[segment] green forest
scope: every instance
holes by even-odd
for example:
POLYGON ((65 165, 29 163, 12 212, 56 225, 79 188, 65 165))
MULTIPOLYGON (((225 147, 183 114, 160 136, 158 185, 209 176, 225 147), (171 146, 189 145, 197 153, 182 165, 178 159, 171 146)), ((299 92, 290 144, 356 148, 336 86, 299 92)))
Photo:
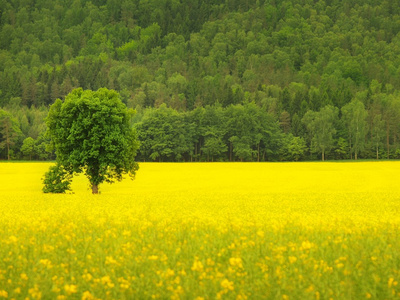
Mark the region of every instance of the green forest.
POLYGON ((227 0, 223 1, 211 0, 0 0, 0 160, 54 160, 55 155, 46 131, 45 119, 50 105, 76 88, 95 90, 103 87, 116 90, 125 104, 137 112, 131 120, 141 143, 137 159, 142 161, 285 161, 351 159, 400 159, 400 6, 394 1, 384 0, 227 0))

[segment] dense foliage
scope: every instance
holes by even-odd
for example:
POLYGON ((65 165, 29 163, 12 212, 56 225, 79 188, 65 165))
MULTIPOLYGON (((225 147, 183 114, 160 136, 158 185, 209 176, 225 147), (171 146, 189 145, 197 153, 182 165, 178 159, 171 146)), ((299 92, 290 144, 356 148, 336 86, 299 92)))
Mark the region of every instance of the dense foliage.
POLYGON ((134 160, 139 146, 134 129, 130 125, 130 119, 133 115, 127 109, 120 99, 118 93, 104 88, 94 91, 89 90, 83 91, 80 87, 68 94, 64 102, 59 99, 51 106, 46 122, 48 128, 48 132, 57 155, 57 162, 68 174, 85 173, 89 180, 93 193, 98 194, 98 185, 104 182, 112 183, 117 180, 121 182, 123 174, 128 174, 133 177, 139 165, 134 160))
MULTIPOLYGON (((107 0, 31 1, 0 0, 0 107, 8 111, 20 124, 20 133, 15 135, 11 151, 11 158, 52 159, 54 154, 46 152, 43 119, 47 107, 58 98, 63 99, 73 88, 94 89, 104 87, 117 90, 128 107, 134 108, 146 118, 163 105, 173 110, 182 127, 171 127, 178 130, 171 133, 175 139, 185 139, 183 146, 169 150, 141 150, 141 158, 149 160, 187 160, 195 158, 202 160, 233 160, 294 159, 281 154, 283 149, 279 146, 263 157, 261 151, 270 151, 271 147, 256 143, 253 137, 247 137, 239 142, 229 129, 215 128, 210 132, 187 133, 187 125, 193 123, 190 117, 196 111, 222 111, 229 124, 239 124, 230 111, 254 103, 261 112, 280 125, 279 145, 295 140, 306 155, 295 156, 299 159, 329 158, 361 158, 381 157, 394 158, 399 155, 400 120, 400 34, 400 7, 391 1, 354 0, 338 1, 295 0, 273 1, 256 0, 238 1, 160 0, 124 1, 107 0), (320 144, 321 137, 306 120, 311 117, 317 125, 327 105, 336 111, 331 126, 328 148, 320 144), (245 144, 247 154, 233 155, 235 144, 245 144), (30 137, 35 140, 33 150, 21 149, 25 139, 30 137)), ((146 121, 136 117, 140 128, 146 128, 146 121)), ((0 153, 0 158, 7 158, 8 151, 3 147, 0 153)), ((222 120, 212 120, 214 128, 222 120)), ((146 132, 141 135, 149 137, 154 133, 146 132)), ((0 133, 0 142, 4 140, 4 134, 0 133)))
POLYGON ((49 170, 45 174, 43 181, 44 186, 41 190, 45 193, 66 193, 67 191, 71 191, 72 174, 68 173, 61 165, 57 164, 49 167, 49 170))

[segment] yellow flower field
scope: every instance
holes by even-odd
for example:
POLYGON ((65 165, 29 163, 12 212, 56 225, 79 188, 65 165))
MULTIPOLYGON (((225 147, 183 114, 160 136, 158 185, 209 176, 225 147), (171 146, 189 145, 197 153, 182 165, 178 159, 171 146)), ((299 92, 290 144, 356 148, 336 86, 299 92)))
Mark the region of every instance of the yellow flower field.
POLYGON ((75 194, 53 195, 41 193, 41 178, 50 165, 49 163, 0 163, 0 299, 279 299, 400 299, 400 186, 399 182, 400 162, 319 163, 225 163, 161 164, 141 163, 135 182, 128 180, 111 185, 100 185, 101 195, 92 195, 83 176, 75 177, 72 187, 75 194))

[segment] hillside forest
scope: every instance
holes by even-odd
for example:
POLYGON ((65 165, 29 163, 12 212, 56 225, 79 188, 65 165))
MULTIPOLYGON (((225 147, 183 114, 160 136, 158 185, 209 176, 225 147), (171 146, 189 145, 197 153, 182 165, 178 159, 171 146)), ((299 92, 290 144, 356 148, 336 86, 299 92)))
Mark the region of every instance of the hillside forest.
POLYGON ((389 0, 224 0, 53 0, 0 0, 0 159, 51 160, 55 158, 46 129, 45 121, 50 105, 76 88, 96 90, 103 87, 118 91, 124 103, 137 112, 131 120, 141 142, 138 161, 288 161, 332 159, 400 159, 400 6, 389 0))

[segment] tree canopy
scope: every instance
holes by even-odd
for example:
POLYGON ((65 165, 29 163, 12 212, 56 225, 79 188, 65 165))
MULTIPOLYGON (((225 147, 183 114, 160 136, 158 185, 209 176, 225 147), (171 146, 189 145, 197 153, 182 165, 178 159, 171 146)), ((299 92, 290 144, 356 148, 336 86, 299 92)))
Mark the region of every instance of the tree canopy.
POLYGON ((139 146, 134 129, 129 125, 133 112, 129 112, 120 99, 117 92, 103 88, 96 91, 79 89, 74 90, 66 96, 65 101, 59 99, 51 106, 47 120, 48 131, 57 154, 57 163, 63 167, 70 174, 84 172, 88 178, 92 188, 92 193, 98 193, 98 185, 105 181, 111 183, 116 180, 121 180, 124 173, 134 176, 138 166, 134 159, 139 146))

